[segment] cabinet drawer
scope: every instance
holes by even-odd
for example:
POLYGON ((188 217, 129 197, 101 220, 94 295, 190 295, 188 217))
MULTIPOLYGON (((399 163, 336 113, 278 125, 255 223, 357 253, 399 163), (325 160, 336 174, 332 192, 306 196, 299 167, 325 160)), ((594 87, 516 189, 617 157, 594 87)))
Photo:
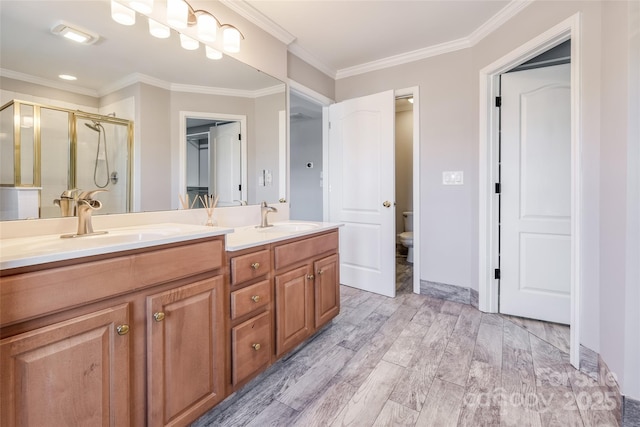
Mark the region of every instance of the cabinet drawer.
POLYGON ((271 283, 269 279, 255 284, 231 293, 231 318, 234 319, 238 318, 267 305, 271 302, 271 283))
POLYGON ((232 329, 232 382, 235 385, 250 377, 253 374, 266 367, 270 363, 272 334, 272 314, 270 310, 266 312, 238 325, 232 329))
POLYGON ((309 238, 302 240, 274 247, 275 269, 278 270, 326 252, 333 251, 337 251, 339 244, 337 231, 331 233, 309 238))
POLYGON ((237 284, 266 275, 270 269, 270 255, 269 250, 265 249, 248 254, 231 258, 231 281, 232 285, 237 284))

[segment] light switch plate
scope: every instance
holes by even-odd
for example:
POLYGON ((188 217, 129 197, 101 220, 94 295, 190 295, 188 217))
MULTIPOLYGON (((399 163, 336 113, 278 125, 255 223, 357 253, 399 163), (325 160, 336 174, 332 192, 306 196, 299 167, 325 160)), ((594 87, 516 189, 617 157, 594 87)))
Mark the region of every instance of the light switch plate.
POLYGON ((442 181, 443 185, 463 185, 463 171, 444 171, 442 174, 442 181))

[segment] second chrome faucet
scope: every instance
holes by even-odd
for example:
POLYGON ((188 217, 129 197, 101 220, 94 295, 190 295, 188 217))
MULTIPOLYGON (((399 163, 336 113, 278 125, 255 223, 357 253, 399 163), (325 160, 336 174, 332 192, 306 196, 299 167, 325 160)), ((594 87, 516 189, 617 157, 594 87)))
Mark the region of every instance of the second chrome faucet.
POLYGON ((263 201, 261 205, 261 224, 256 228, 265 228, 270 227, 272 226, 268 224, 268 216, 267 218, 268 213, 273 212, 277 212, 277 209, 274 207, 268 206, 266 201, 263 201))

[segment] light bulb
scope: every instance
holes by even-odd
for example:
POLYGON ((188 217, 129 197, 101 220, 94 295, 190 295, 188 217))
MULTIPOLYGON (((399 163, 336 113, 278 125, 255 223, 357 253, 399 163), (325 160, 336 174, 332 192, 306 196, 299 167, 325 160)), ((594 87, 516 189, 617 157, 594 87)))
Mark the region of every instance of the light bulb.
POLYGON ((153 0, 130 0, 128 4, 134 10, 143 14, 150 14, 153 10, 153 0))
POLYGON ((167 0, 167 20, 170 25, 176 28, 186 28, 188 20, 188 5, 182 0, 167 0))
POLYGON ((135 11, 119 3, 114 0, 111 0, 111 15, 113 20, 123 25, 135 25, 135 11))
POLYGON ((209 46, 206 46, 206 54, 207 58, 214 60, 218 60, 222 58, 223 54, 220 51, 209 46))
POLYGON ((180 34, 180 43, 182 47, 183 48, 187 50, 194 50, 198 49, 200 43, 196 40, 183 34, 180 34))
POLYGON ((206 13, 201 13, 197 18, 197 25, 198 35, 201 40, 208 42, 215 42, 217 34, 217 29, 218 25, 216 19, 212 16, 206 13))
POLYGON ((236 28, 230 27, 226 27, 228 28, 224 28, 223 35, 223 42, 224 50, 228 52, 235 53, 240 52, 240 32, 236 28))
POLYGON ((149 31, 152 36, 159 38, 166 38, 170 37, 170 28, 156 21, 149 18, 149 31))

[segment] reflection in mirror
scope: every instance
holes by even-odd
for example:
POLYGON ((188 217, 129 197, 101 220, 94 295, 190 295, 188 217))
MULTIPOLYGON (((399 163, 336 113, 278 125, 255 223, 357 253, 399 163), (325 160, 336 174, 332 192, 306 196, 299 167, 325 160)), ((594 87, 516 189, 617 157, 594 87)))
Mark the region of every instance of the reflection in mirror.
MULTIPOLYGON (((190 200, 212 194, 219 196, 218 205, 220 207, 246 204, 247 195, 246 186, 246 116, 218 115, 212 114, 205 118, 200 113, 198 117, 186 116, 186 191, 190 200)), ((194 207, 203 207, 199 200, 194 207)))
POLYGON ((73 195, 81 191, 103 189, 107 191, 102 198, 107 213, 129 213, 130 197, 131 148, 133 139, 132 125, 130 121, 113 117, 70 110, 17 100, 13 100, 2 107, 2 149, 3 167, 14 173, 2 173, 0 219, 48 218, 73 215, 75 211, 68 203, 74 204, 73 195), (66 199, 64 204, 60 198, 66 199))
MULTIPOLYGON (((183 157, 181 111, 246 115, 246 182, 241 199, 250 203, 275 202, 283 195, 278 189, 287 177, 281 170, 282 146, 280 113, 286 109, 285 86, 282 82, 228 56, 216 61, 206 58, 203 45, 196 51, 181 49, 176 31, 172 30, 170 38, 161 40, 150 36, 147 20, 139 14, 134 25, 124 27, 110 19, 110 1, 49 1, 1 0, 0 5, 0 106, 16 99, 66 109, 106 115, 115 112, 117 118, 131 121, 134 125, 131 182, 132 191, 127 211, 168 210, 178 208, 177 193, 186 191, 186 162, 183 157), (92 45, 78 45, 50 32, 61 20, 97 34, 100 38, 92 45), (264 171, 272 171, 273 186, 260 185, 264 171), (59 74, 74 74, 77 81, 60 81, 59 74)), ((25 144, 20 166, 21 179, 31 187, 20 187, 47 201, 53 200, 52 195, 40 193, 35 170, 26 170, 39 156, 37 143, 31 146, 25 144)), ((98 134, 82 124, 77 125, 79 138, 87 145, 86 162, 91 171, 84 186, 94 187, 93 172, 98 134)), ((74 174, 63 147, 61 152, 47 158, 59 169, 41 177, 44 181, 74 174)), ((98 196, 105 206, 99 213, 120 212, 119 208, 110 211, 112 190, 98 196)), ((106 163, 99 158, 96 173, 97 181, 103 186, 106 176, 106 163)), ((125 182, 125 175, 109 156, 109 175, 117 171, 120 186, 125 182)), ((13 124, 2 115, 0 121, 2 134, 10 134, 13 124)), ((2 155, 2 175, 14 176, 14 171, 5 167, 7 157, 2 155)), ((0 154, 4 154, 8 146, 3 140, 0 154)), ((60 214, 57 206, 46 215, 60 214)), ((110 127, 103 123, 109 136, 110 127)))

